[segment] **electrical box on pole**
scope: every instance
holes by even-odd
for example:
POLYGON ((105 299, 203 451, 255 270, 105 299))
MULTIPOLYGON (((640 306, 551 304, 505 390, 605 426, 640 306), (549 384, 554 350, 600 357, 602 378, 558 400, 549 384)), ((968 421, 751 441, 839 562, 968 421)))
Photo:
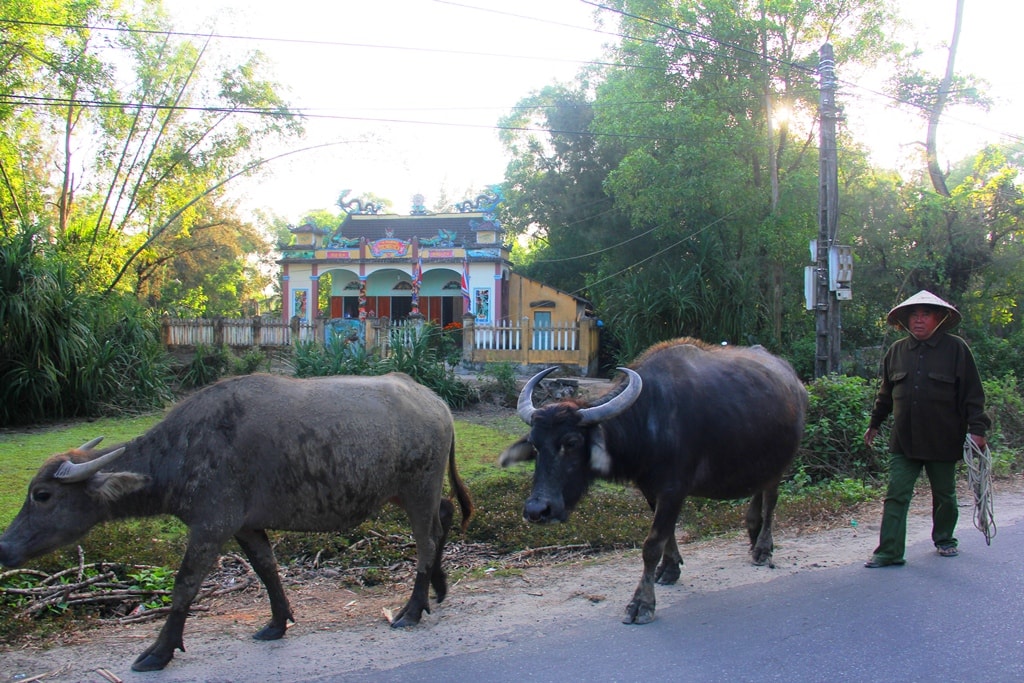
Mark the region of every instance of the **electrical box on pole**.
POLYGON ((852 250, 851 246, 833 245, 829 247, 829 289, 833 292, 836 299, 840 301, 852 299, 852 279, 853 261, 852 250))

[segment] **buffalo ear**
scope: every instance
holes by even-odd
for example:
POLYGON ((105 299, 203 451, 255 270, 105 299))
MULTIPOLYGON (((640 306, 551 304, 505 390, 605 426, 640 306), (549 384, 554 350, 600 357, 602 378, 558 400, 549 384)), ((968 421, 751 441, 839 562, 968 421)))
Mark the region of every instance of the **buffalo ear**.
POLYGON ((604 436, 604 429, 599 425, 592 431, 590 449, 590 469, 601 476, 608 476, 611 472, 612 459, 607 449, 604 436))
POLYGON ((93 476, 89 482, 89 493, 107 503, 111 503, 143 488, 149 481, 149 477, 144 475, 130 472, 116 472, 112 473, 101 473, 93 476))
POLYGON ((499 465, 502 467, 507 467, 514 464, 531 460, 536 459, 536 451, 531 443, 524 437, 515 442, 504 450, 499 457, 499 465))

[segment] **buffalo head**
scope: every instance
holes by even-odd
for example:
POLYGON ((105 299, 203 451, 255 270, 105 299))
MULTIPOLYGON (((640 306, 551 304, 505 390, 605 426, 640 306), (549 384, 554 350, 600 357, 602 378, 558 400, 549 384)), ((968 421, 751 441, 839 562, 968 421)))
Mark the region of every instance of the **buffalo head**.
POLYGON ((536 460, 532 493, 524 506, 523 516, 528 521, 542 523, 566 520, 594 479, 611 474, 611 457, 606 448, 602 423, 627 411, 640 395, 643 384, 639 374, 627 368, 618 368, 627 375, 627 381, 592 405, 573 400, 562 401, 537 408, 533 405, 532 394, 538 383, 557 368, 547 368, 529 379, 519 396, 517 412, 520 418, 531 427, 529 434, 508 447, 500 456, 499 463, 502 467, 529 460, 536 460))
POLYGON ((101 469, 112 463, 125 452, 123 447, 95 457, 92 449, 100 441, 101 436, 67 453, 51 457, 30 482, 28 494, 21 510, 0 538, 0 564, 10 567, 17 567, 33 557, 37 557, 76 540, 97 524, 109 518, 108 502, 121 497, 142 487, 147 479, 141 475, 123 472, 101 473, 101 469))

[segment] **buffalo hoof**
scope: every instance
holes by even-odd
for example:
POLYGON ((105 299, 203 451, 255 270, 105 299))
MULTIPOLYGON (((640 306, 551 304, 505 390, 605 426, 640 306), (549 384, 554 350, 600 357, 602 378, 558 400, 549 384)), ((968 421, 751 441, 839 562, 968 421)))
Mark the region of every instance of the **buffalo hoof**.
POLYGON ((681 570, 679 564, 676 563, 663 561, 657 570, 655 576, 656 582, 663 585, 668 585, 675 584, 681 576, 681 570))
POLYGON ((287 628, 280 626, 276 626, 272 624, 268 624, 259 631, 253 635, 254 640, 269 641, 280 639, 285 635, 287 628))
POLYGON ((772 569, 775 568, 772 551, 762 551, 755 548, 751 551, 753 563, 757 566, 767 566, 772 569))
POLYGON ((406 628, 415 626, 420 622, 419 618, 414 619, 409 615, 404 615, 398 618, 397 618, 390 624, 392 628, 406 628))
POLYGON ((164 669, 173 657, 173 654, 161 655, 151 652, 147 650, 135 660, 131 667, 133 671, 140 672, 156 671, 164 669))
POLYGON ((649 606, 642 605, 634 601, 629 603, 626 608, 626 615, 622 623, 629 624, 641 625, 651 623, 654 619, 654 608, 649 606))
POLYGON ((420 621, 421 617, 423 611, 430 612, 429 608, 411 608, 407 605, 396 615, 391 623, 391 628, 405 628, 417 625, 420 621))

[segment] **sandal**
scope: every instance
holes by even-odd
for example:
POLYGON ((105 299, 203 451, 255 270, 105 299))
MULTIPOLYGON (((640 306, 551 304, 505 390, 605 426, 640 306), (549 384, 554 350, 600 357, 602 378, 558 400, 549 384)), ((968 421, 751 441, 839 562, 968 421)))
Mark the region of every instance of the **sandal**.
POLYGON ((954 546, 937 546, 937 552, 940 556, 945 557, 955 557, 959 555, 958 547, 954 546))

